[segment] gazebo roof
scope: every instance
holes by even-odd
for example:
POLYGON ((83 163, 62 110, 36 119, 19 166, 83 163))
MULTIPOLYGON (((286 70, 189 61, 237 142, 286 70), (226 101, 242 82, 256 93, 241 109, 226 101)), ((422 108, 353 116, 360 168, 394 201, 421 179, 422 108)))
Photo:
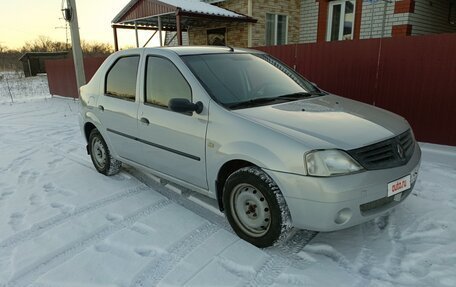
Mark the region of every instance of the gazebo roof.
POLYGON ((153 27, 157 27, 158 23, 157 19, 159 15, 163 20, 163 28, 166 30, 175 30, 176 26, 175 15, 180 15, 185 17, 185 21, 182 22, 183 25, 189 25, 194 26, 196 22, 204 22, 204 19, 214 21, 256 22, 256 20, 248 16, 225 9, 197 0, 131 0, 112 21, 113 25, 133 25, 133 24, 153 27))

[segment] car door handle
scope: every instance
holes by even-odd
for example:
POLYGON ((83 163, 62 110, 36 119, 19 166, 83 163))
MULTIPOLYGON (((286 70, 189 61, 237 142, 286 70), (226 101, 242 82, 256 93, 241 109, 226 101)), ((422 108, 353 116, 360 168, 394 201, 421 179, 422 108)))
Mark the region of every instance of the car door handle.
POLYGON ((140 120, 141 123, 148 125, 150 124, 150 121, 146 118, 142 117, 140 120))
POLYGON ((98 108, 99 110, 104 111, 104 107, 101 105, 99 105, 98 108))

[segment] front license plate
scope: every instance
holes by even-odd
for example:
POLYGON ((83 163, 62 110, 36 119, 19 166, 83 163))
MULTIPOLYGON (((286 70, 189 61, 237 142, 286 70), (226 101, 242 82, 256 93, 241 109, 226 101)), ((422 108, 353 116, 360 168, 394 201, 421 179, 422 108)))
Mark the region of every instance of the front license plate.
POLYGON ((389 183, 388 186, 388 197, 393 196, 404 191, 409 189, 411 186, 411 177, 412 176, 408 175, 404 177, 395 181, 389 183))

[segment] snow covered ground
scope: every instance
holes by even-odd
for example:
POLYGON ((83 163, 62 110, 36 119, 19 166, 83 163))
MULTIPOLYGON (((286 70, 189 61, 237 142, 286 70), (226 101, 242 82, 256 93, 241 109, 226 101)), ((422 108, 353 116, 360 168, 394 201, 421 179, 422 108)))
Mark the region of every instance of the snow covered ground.
POLYGON ((17 102, 21 102, 50 97, 47 79, 46 75, 42 75, 34 77, 25 78, 23 72, 0 72, 0 103, 10 102, 8 103, 17 102))
POLYGON ((13 105, 5 89, 5 82, 0 79, 0 286, 229 286, 456 286, 456 148, 423 144, 423 159, 421 173, 412 195, 389 215, 363 225, 332 233, 295 232, 283 245, 262 250, 248 244, 234 235, 223 217, 212 208, 202 208, 208 204, 187 191, 131 168, 127 168, 114 177, 105 177, 95 171, 85 151, 85 145, 77 123, 78 102, 68 99, 50 98, 42 84, 46 78, 32 78, 25 83, 17 81, 15 95, 16 100, 13 105), (29 100, 29 95, 41 99, 29 100))

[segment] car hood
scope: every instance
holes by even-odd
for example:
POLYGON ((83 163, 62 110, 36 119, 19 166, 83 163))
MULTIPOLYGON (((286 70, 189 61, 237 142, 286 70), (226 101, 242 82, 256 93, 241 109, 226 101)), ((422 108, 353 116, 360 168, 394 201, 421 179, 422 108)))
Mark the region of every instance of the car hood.
MULTIPOLYGON (((399 134, 410 128, 405 119, 391 112, 366 104, 334 95, 327 95, 319 97, 272 105, 236 110, 232 111, 249 120, 253 121, 287 135, 310 145, 315 144, 320 145, 322 140, 330 146, 347 150, 357 148, 384 140, 399 134)), ((323 148, 314 146, 309 148, 323 148)))

